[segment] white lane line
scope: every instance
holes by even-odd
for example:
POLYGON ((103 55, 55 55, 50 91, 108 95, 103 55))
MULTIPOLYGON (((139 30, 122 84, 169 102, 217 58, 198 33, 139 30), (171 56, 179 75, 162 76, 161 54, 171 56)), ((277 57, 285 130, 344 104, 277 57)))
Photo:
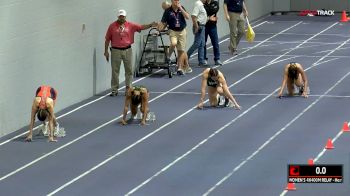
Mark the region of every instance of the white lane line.
MULTIPOLYGON (((335 49, 326 55, 329 55, 336 51, 336 50, 340 48, 346 44, 350 41, 350 39, 348 39, 335 49)), ((326 149, 322 150, 320 154, 318 155, 316 160, 317 160, 324 154, 325 150, 326 149)), ((281 196, 285 195, 288 191, 289 190, 285 190, 279 195, 281 196)), ((323 60, 325 58, 327 57, 325 57, 322 59, 320 59, 320 61, 323 60)), ((347 75, 350 73, 349 71, 347 75)), ((319 62, 315 63, 316 64, 319 62)))
MULTIPOLYGON (((214 133, 191 149, 174 161, 165 167, 149 178, 127 193, 126 195, 129 195, 137 191, 152 180, 153 179, 159 175, 164 172, 177 162, 184 158, 185 157, 200 146, 220 132, 225 128, 230 125, 238 119, 245 115, 248 112, 253 109, 257 106, 275 93, 276 91, 280 89, 278 88, 270 94, 248 109, 231 121, 218 130, 214 132, 214 133)), ((271 65, 279 62, 278 59, 282 57, 286 54, 296 49, 302 45, 303 44, 299 44, 299 45, 291 49, 286 53, 272 60, 264 66, 263 66, 259 68, 253 72, 247 75, 243 78, 241 80, 252 75, 253 74, 271 65)), ((315 35, 304 41, 303 43, 305 43, 309 40, 327 30, 332 27, 338 23, 334 23, 334 24, 315 35)), ((292 25, 295 26, 297 25, 292 25)), ((260 44, 256 45, 257 46, 260 44)), ((315 66, 310 66, 313 67, 315 66)))
POLYGON ((310 68, 314 66, 316 66, 322 61, 326 58, 328 57, 333 53, 338 50, 343 46, 349 42, 350 40, 350 39, 347 39, 347 40, 342 43, 342 44, 337 47, 321 58, 310 67, 310 68))
MULTIPOLYGON (((71 184, 85 176, 102 166, 110 161, 115 158, 119 156, 133 147, 142 142, 156 133, 160 131, 164 128, 175 122, 195 109, 196 109, 196 106, 193 107, 174 119, 163 125, 150 133, 132 144, 115 154, 111 156, 107 159, 83 173, 75 178, 56 189, 48 194, 46 195, 50 196, 55 194, 71 184)), ((247 77, 245 77, 230 86, 229 88, 245 79, 247 77)), ((194 79, 198 77, 202 75, 200 74, 193 78, 194 79)), ((208 102, 208 99, 204 102, 204 103, 208 102)), ((108 122, 106 123, 108 124, 112 122, 112 121, 108 122)), ((103 127, 99 127, 95 129, 98 129, 103 127)), ((239 60, 238 58, 234 60, 239 60)), ((120 118, 121 116, 117 117, 120 118)), ((116 120, 115 118, 113 121, 116 120)))
MULTIPOLYGON (((315 54, 325 53, 333 50, 322 50, 324 51, 315 52, 315 54)), ((346 48, 341 48, 338 50, 346 50, 350 48, 348 47, 344 47, 346 48)))
POLYGON ((208 137, 200 142, 192 148, 185 153, 180 156, 172 162, 164 167, 156 173, 131 190, 126 194, 124 195, 130 195, 134 193, 147 184, 152 180, 167 170, 181 160, 194 151, 205 143, 223 130, 230 125, 235 122, 246 114, 253 109, 270 97, 276 92, 277 92, 278 89, 277 89, 270 94, 262 99, 258 102, 252 106, 250 107, 228 123, 224 125, 224 126, 217 130, 208 137))
MULTIPOLYGON (((71 141, 48 153, 42 156, 23 166, 19 168, 0 178, 0 182, 1 181, 13 175, 26 168, 43 159, 66 147, 83 138, 95 132, 113 122, 122 117, 122 115, 121 115, 116 118, 109 121, 86 133, 71 141)), ((171 89, 149 101, 150 102, 151 102, 163 96, 185 84, 201 76, 201 73, 194 77, 171 89)), ((237 61, 241 59, 247 58, 248 57, 244 57, 242 58, 238 58, 236 59, 237 61)))
MULTIPOLYGON (((76 108, 72 110, 57 117, 55 118, 59 119, 76 111, 82 108, 100 100, 108 96, 111 93, 108 93, 97 99, 91 101, 76 108)), ((28 134, 29 130, 27 130, 27 131, 13 137, 0 143, 0 147, 1 146, 9 142, 25 135, 26 134, 28 134)), ((150 75, 143 77, 132 82, 133 84, 142 80, 150 76, 150 75)), ((266 23, 266 21, 263 22, 258 24, 254 26, 254 28, 266 23)), ((223 40, 218 43, 220 44, 228 40, 230 38, 227 38, 223 40)), ((42 125, 39 125, 35 127, 34 126, 33 131, 39 128, 42 125)), ((267 17, 264 17, 256 21, 253 22, 256 23, 261 20, 262 20, 267 17)), ((125 88, 125 86, 122 87, 117 90, 121 90, 125 88)), ((153 74, 158 72, 162 70, 159 70, 153 73, 153 74)), ((211 45, 208 49, 212 48, 212 46, 211 45)))
MULTIPOLYGON (((336 36, 349 38, 350 36, 347 34, 322 34, 325 36, 336 36)), ((302 36, 306 35, 304 36, 310 36, 315 34, 308 34, 292 33, 283 33, 283 35, 294 35, 292 36, 298 35, 302 36)), ((256 35, 270 35, 275 33, 256 33, 256 35)))
MULTIPOLYGON (((301 55, 297 54, 299 55, 284 55, 287 56, 294 56, 306 58, 319 58, 325 56, 323 55, 301 55)), ((273 57, 278 56, 280 55, 268 54, 250 54, 251 57, 273 57)), ((330 55, 327 57, 332 58, 350 58, 350 56, 338 56, 330 55)))
MULTIPOLYGON (((93 100, 89 102, 77 107, 70 111, 56 117, 58 119, 59 119, 72 113, 93 103, 94 103, 108 96, 109 96, 110 93, 108 93, 104 95, 103 96, 93 100)), ((27 130, 27 131, 15 136, 0 143, 0 147, 1 146, 7 143, 20 137, 26 135, 24 134, 28 134, 29 130, 27 130)), ((141 78, 134 81, 133 80, 133 84, 142 80, 150 76, 146 76, 146 77, 141 78)), ((35 127, 34 126, 33 131, 39 128, 42 125, 39 125, 35 127)), ((122 87, 117 90, 121 90, 125 88, 125 86, 122 87)))
MULTIPOLYGON (((318 160, 322 157, 326 150, 325 147, 316 157, 314 160, 315 163, 319 161, 318 160)), ((332 139, 332 143, 334 144, 337 139, 344 133, 343 130, 340 130, 336 136, 332 139)))
POLYGON ((326 60, 322 62, 317 63, 317 65, 327 63, 331 61, 333 61, 338 59, 340 58, 331 58, 333 59, 326 60))
MULTIPOLYGON (((262 150, 273 140, 279 135, 283 132, 292 124, 308 111, 310 109, 318 103, 323 97, 324 96, 322 96, 318 98, 313 102, 306 108, 289 122, 282 128, 278 131, 263 144, 253 153, 243 161, 237 166, 229 173, 219 181, 212 187, 206 192, 202 196, 207 196, 225 181, 229 178, 244 165, 262 150)), ((345 75, 323 94, 324 95, 328 94, 331 90, 332 90, 350 74, 350 72, 349 72, 345 75)), ((273 92, 275 92, 279 89, 277 89, 273 92)))
MULTIPOLYGON (((120 155, 130 148, 146 139, 152 135, 157 132, 174 122, 179 119, 183 116, 190 112, 197 107, 195 106, 186 112, 182 115, 165 124, 148 135, 132 144, 128 147, 110 157, 109 159, 102 162, 96 166, 92 168, 80 175, 68 182, 56 189, 47 195, 53 195, 81 178, 87 175, 98 168, 105 164, 114 158, 120 155)), ((242 78, 235 83, 230 86, 230 87, 239 83, 253 74, 262 69, 260 68, 256 70, 242 78)), ((200 74, 195 77, 196 78, 200 76, 202 75, 200 74)), ((239 58, 237 58, 233 61, 239 60, 239 58)), ((251 49, 255 48, 256 47, 252 47, 251 49)), ((205 102, 206 102, 209 100, 207 99, 205 102)), ((249 48, 247 51, 250 50, 249 48)), ((245 58, 247 57, 242 57, 245 58)), ((214 66, 217 67, 219 66, 214 66)))
MULTIPOLYGON (((192 54, 190 58, 188 59, 191 60, 195 59, 195 56, 199 55, 198 54, 198 52, 197 52, 193 54, 192 54)), ((255 28, 264 24, 268 22, 266 21, 263 22, 258 24, 254 26, 251 27, 254 28, 255 28)), ((230 37, 226 38, 220 41, 219 44, 219 45, 224 42, 225 42, 231 38, 228 38, 230 37)), ((206 49, 210 49, 214 46, 211 46, 206 49)), ((209 45, 208 40, 206 45, 209 45)))
POLYGON ((345 47, 340 49, 345 50, 346 50, 350 49, 350 47, 345 47))
MULTIPOLYGON (((119 116, 99 126, 92 130, 91 130, 75 139, 55 149, 48 153, 47 153, 40 157, 15 170, 0 178, 0 182, 1 181, 13 175, 26 168, 43 159, 66 147, 83 138, 100 129, 104 127, 122 117, 122 115, 119 116)), ((167 94, 171 91, 178 88, 187 83, 193 80, 199 76, 200 76, 200 74, 178 85, 158 96, 154 98, 149 101, 150 103, 162 97, 167 94)))
POLYGON ((308 42, 310 40, 316 37, 326 31, 331 28, 337 24, 339 23, 337 22, 333 24, 325 29, 314 35, 306 40, 305 40, 300 44, 288 51, 274 60, 271 62, 273 62, 278 59, 284 56, 294 50, 299 48, 300 47, 304 44, 308 42))
MULTIPOLYGON (((267 41, 279 35, 284 32, 289 30, 302 23, 303 22, 299 22, 286 29, 280 32, 261 42, 254 46, 257 47, 261 45, 267 41)), ((236 58, 238 56, 247 52, 249 50, 246 50, 244 51, 238 55, 232 57, 224 61, 224 63, 230 63, 232 59, 236 58)))
MULTIPOLYGON (((328 149, 324 148, 322 150, 316 157, 313 161, 314 161, 314 163, 318 162, 318 161, 324 154, 327 150, 328 149)), ((332 140, 333 145, 337 139, 342 135, 343 131, 342 130, 339 132, 338 133, 332 140)), ((285 191, 284 189, 280 195, 281 196, 283 196, 287 194, 288 192, 289 191, 285 189, 285 191)))
MULTIPOLYGON (((266 96, 270 94, 266 93, 236 93, 233 95, 238 96, 266 96)), ((186 92, 178 91, 175 91, 167 93, 170 94, 174 94, 191 95, 199 95, 202 93, 198 92, 186 92)), ((325 95, 324 98, 350 98, 350 95, 325 95)), ((310 94, 307 96, 312 97, 319 97, 324 95, 316 94, 310 94)), ((165 92, 163 91, 153 91, 150 93, 155 94, 161 94, 165 92)))
MULTIPOLYGON (((122 117, 122 115, 119 116, 91 130, 75 139, 47 153, 25 165, 15 170, 0 178, 0 182, 1 181, 11 176, 28 167, 41 160, 70 145, 76 142, 102 128, 113 122, 122 117)), ((167 94, 171 91, 178 88, 187 83, 193 80, 199 76, 200 76, 200 74, 178 85, 158 96, 154 98, 149 101, 150 103, 160 98, 167 94)))
POLYGON ((331 49, 327 50, 324 50, 316 52, 313 54, 317 54, 326 53, 332 51, 331 49))
MULTIPOLYGON (((322 48, 322 44, 316 44, 318 45, 314 44, 316 45, 311 45, 300 47, 301 49, 314 48, 319 48, 317 49, 322 48)), ((332 50, 325 50, 324 53, 328 52, 332 50)), ((315 52, 315 54, 319 53, 323 53, 324 52, 315 52)), ((281 51, 285 50, 287 49, 284 49, 281 51)))
MULTIPOLYGON (((298 41, 297 40, 291 41, 283 41, 273 40, 271 41, 267 41, 267 43, 285 44, 297 44, 302 42, 304 40, 298 41)), ((312 44, 328 45, 336 45, 341 43, 343 42, 334 42, 330 43, 326 42, 321 42, 311 41, 307 43, 312 44)), ((258 43, 262 41, 260 41, 256 40, 258 41, 253 41, 256 42, 258 43)))

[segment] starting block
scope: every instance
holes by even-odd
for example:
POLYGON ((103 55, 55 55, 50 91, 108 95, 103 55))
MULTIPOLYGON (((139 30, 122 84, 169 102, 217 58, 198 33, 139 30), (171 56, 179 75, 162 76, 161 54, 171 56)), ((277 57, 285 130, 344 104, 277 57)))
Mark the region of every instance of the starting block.
MULTIPOLYGON (((147 114, 146 121, 151 122, 155 121, 156 120, 156 116, 155 116, 154 112, 148 112, 147 114)), ((141 112, 137 112, 137 113, 134 119, 136 119, 141 120, 142 118, 142 114, 141 112)))
MULTIPOLYGON (((57 122, 56 128, 55 126, 54 129, 54 136, 59 137, 65 137, 66 135, 65 129, 62 126, 61 128, 57 122)), ((40 133, 45 136, 49 136, 49 133, 48 122, 45 122, 45 126, 44 124, 38 129, 42 131, 40 133)))

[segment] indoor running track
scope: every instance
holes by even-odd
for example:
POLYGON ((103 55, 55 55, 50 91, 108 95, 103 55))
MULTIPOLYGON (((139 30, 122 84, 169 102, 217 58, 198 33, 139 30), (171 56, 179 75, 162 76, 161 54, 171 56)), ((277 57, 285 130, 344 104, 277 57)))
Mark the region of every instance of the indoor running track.
POLYGON ((256 33, 256 41, 250 44, 242 40, 238 56, 231 57, 228 53, 228 40, 224 38, 221 43, 222 59, 224 65, 218 68, 225 74, 230 89, 242 107, 241 111, 230 108, 208 108, 198 111, 195 107, 199 100, 200 74, 203 69, 195 65, 196 57, 192 58, 193 72, 184 76, 175 76, 169 80, 165 70, 140 78, 135 78, 135 84, 143 84, 151 90, 150 108, 156 115, 156 121, 142 127, 136 122, 132 122, 127 126, 118 125, 124 102, 124 96, 110 97, 106 95, 97 96, 57 113, 59 123, 67 132, 67 136, 59 139, 58 143, 48 143, 46 138, 38 136, 30 143, 24 142, 23 129, 0 139, 0 195, 12 196, 25 195, 162 195, 268 195, 349 195, 350 134, 341 130, 344 122, 350 121, 350 64, 350 24, 338 22, 339 17, 327 18, 284 16, 269 16, 257 20, 252 24, 256 33), (287 164, 306 164, 309 158, 314 158, 316 164, 343 164, 344 183, 338 184, 296 184, 296 191, 284 191, 287 184, 287 164), (311 90, 310 98, 294 97, 276 98, 277 91, 281 83, 284 65, 292 61, 301 63, 307 71, 311 90), (335 149, 323 151, 328 138, 333 139, 335 149))

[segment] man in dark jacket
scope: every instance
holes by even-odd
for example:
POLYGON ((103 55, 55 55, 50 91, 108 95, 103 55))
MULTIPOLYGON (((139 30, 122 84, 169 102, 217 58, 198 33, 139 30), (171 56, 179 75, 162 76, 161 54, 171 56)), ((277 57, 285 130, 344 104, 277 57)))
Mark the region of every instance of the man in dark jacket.
MULTIPOLYGON (((217 18, 218 20, 217 14, 219 10, 219 2, 216 0, 207 0, 204 4, 205 9, 207 13, 209 19, 206 24, 205 31, 205 42, 207 42, 208 36, 209 35, 213 48, 214 54, 214 59, 215 65, 222 65, 221 61, 220 60, 219 42, 217 30, 217 18)), ((207 54, 207 49, 205 45, 204 56, 206 61, 207 59, 208 61, 207 54)))

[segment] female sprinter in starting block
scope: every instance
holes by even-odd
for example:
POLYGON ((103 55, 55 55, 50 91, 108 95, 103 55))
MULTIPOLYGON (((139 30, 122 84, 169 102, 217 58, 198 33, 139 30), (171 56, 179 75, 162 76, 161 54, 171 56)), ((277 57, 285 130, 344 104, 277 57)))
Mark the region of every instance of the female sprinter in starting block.
POLYGON ((309 91, 308 80, 305 72, 301 64, 293 62, 291 62, 285 66, 284 71, 282 84, 279 91, 278 98, 282 98, 283 91, 287 83, 288 96, 292 96, 294 95, 295 87, 299 89, 299 95, 301 95, 306 98, 308 97, 309 91))
POLYGON ((148 100, 149 102, 149 94, 148 89, 142 86, 134 86, 130 88, 129 88, 126 93, 125 103, 124 107, 122 120, 119 122, 123 125, 127 125, 126 116, 127 114, 129 109, 129 105, 130 105, 131 113, 131 119, 134 119, 137 113, 137 108, 141 103, 140 110, 142 114, 141 125, 145 125, 146 123, 146 118, 149 111, 148 100))
POLYGON ((31 117, 28 136, 27 135, 26 141, 32 141, 32 135, 35 118, 35 115, 37 115, 38 119, 43 122, 45 127, 45 121, 48 121, 49 129, 49 140, 50 142, 54 142, 58 141, 54 139, 54 124, 56 127, 57 123, 56 118, 54 112, 54 108, 56 101, 57 95, 57 91, 53 88, 49 86, 41 86, 37 89, 36 93, 36 97, 34 99, 32 106, 31 113, 31 117))
POLYGON ((203 103, 205 96, 206 92, 206 88, 208 85, 208 93, 210 105, 215 107, 219 105, 220 101, 221 100, 218 100, 219 95, 221 95, 225 97, 225 106, 232 106, 236 109, 241 109, 241 107, 236 101, 229 90, 224 76, 223 73, 218 70, 214 68, 208 68, 203 71, 202 76, 201 91, 201 95, 199 105, 198 103, 197 108, 202 109, 203 107, 203 103))

